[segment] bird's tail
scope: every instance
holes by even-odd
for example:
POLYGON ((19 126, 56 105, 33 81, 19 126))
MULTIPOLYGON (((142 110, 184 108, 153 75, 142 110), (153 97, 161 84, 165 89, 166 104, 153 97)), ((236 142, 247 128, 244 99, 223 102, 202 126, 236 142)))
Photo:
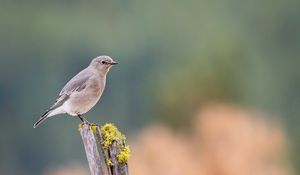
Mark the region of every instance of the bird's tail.
POLYGON ((48 110, 34 123, 33 128, 35 128, 47 119, 49 116, 48 116, 50 112, 50 110, 48 110))

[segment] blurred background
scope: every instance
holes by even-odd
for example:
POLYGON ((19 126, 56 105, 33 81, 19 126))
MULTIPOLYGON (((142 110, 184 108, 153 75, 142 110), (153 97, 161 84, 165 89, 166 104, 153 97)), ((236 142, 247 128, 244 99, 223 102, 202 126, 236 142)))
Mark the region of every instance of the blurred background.
POLYGON ((0 131, 0 175, 48 175, 89 174, 86 158, 80 136, 77 130, 78 119, 65 115, 50 119, 37 129, 31 128, 34 122, 54 101, 64 84, 79 71, 87 66, 92 58, 105 54, 111 56, 120 63, 109 72, 106 89, 101 100, 86 116, 92 122, 102 124, 113 121, 126 135, 132 148, 132 157, 130 161, 130 170, 132 175, 145 174, 166 175, 170 174, 207 175, 286 175, 299 174, 300 155, 300 80, 300 13, 299 9, 300 1, 292 0, 262 0, 244 1, 230 0, 222 1, 188 0, 184 1, 158 0, 147 1, 133 0, 88 1, 75 0, 45 1, 31 0, 24 1, 12 0, 0 0, 0 110, 1 114, 0 131))

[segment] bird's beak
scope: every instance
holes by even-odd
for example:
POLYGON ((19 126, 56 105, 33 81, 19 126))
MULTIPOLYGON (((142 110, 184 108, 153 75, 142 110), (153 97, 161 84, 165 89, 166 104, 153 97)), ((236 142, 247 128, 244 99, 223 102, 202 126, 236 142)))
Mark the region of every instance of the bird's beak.
POLYGON ((110 63, 109 64, 113 65, 120 64, 117 62, 113 61, 110 63))

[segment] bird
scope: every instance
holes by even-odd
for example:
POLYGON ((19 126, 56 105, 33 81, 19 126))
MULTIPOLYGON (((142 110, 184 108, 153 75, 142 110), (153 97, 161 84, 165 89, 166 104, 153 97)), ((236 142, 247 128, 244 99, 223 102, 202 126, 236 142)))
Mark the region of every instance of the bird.
POLYGON ((72 116, 77 116, 82 122, 87 121, 83 116, 85 114, 92 108, 94 107, 101 97, 105 87, 107 74, 113 65, 119 64, 110 57, 105 55, 97 57, 93 59, 87 67, 81 71, 70 80, 63 88, 60 92, 55 102, 43 115, 39 117, 37 121, 34 123, 33 128, 35 128, 45 121, 46 119, 57 115, 66 113, 72 116))

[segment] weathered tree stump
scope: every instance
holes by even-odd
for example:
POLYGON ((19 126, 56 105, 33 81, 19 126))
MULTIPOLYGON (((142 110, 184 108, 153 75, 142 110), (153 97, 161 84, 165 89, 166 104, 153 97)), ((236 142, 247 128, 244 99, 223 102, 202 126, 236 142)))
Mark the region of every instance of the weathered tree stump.
POLYGON ((104 174, 113 175, 129 175, 128 170, 128 164, 127 162, 129 158, 130 154, 130 149, 128 145, 126 145, 126 137, 112 124, 106 124, 100 128, 98 125, 89 125, 85 123, 79 124, 79 130, 83 141, 88 162, 91 173, 91 175, 106 175, 104 174), (104 164, 101 165, 100 155, 96 145, 100 146, 103 158, 104 158, 104 164))
POLYGON ((104 175, 103 171, 101 167, 100 160, 100 156, 97 147, 96 139, 95 138, 92 130, 89 125, 85 124, 83 124, 79 130, 83 141, 87 159, 89 164, 90 172, 91 170, 91 175, 104 175))

